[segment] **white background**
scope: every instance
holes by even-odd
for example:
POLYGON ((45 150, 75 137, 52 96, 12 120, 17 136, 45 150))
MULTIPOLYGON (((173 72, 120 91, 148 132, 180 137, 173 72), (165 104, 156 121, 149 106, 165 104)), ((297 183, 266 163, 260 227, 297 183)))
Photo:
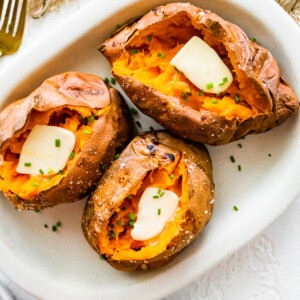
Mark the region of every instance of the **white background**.
MULTIPOLYGON (((229 300, 273 300, 282 299, 292 300, 300 299, 300 207, 300 199, 299 197, 278 220, 260 235, 244 247, 226 259, 210 271, 188 286, 166 298, 169 300, 182 299, 199 299, 216 300, 220 299, 229 300)), ((41 20, 35 20, 28 18, 24 37, 22 45, 18 53, 12 56, 5 57, 0 59, 0 70, 3 70, 22 50, 36 41, 40 36, 44 35, 70 15, 89 2, 89 0, 75 0, 62 7, 59 12, 53 12, 46 15, 41 20)), ((0 274, 0 282, 9 288, 17 299, 31 300, 35 298, 21 290, 9 280, 0 274)))

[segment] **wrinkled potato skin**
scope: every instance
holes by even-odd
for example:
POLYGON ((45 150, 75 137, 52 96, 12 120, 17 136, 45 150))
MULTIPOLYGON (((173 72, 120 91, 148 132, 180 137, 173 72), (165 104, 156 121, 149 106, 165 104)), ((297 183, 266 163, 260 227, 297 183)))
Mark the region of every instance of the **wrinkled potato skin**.
POLYGON ((67 72, 48 79, 29 96, 21 100, 14 102, 1 112, 0 117, 0 154, 6 142, 25 126, 27 120, 32 110, 42 111, 47 111, 51 109, 72 106, 101 109, 109 106, 110 109, 95 122, 93 132, 90 138, 86 143, 83 150, 77 157, 74 163, 58 184, 40 193, 33 199, 16 199, 12 193, 5 194, 13 204, 19 209, 40 209, 53 206, 58 204, 78 201, 90 193, 97 183, 104 172, 101 168, 102 163, 109 167, 114 158, 116 148, 124 147, 130 139, 131 133, 131 117, 128 108, 119 93, 113 88, 105 84, 103 80, 97 76, 74 72, 67 72))
POLYGON ((82 221, 82 227, 86 238, 90 245, 101 255, 101 250, 97 247, 98 239, 98 234, 107 227, 110 218, 117 207, 119 207, 123 199, 129 195, 131 190, 143 179, 147 172, 153 170, 170 162, 165 153, 171 153, 175 156, 181 152, 185 157, 188 190, 188 208, 185 215, 189 220, 181 225, 182 231, 175 237, 171 241, 168 248, 161 254, 153 258, 146 260, 139 260, 129 261, 125 260, 117 261, 109 257, 106 258, 108 263, 118 270, 125 271, 143 270, 160 267, 164 265, 174 257, 193 240, 199 234, 210 219, 212 214, 214 194, 214 186, 212 176, 212 165, 210 157, 207 151, 203 145, 182 140, 173 136, 166 132, 162 131, 158 132, 146 133, 140 136, 135 137, 101 179, 98 187, 90 197, 87 202, 82 221), (148 150, 147 144, 155 144, 155 152, 148 150))
POLYGON ((230 120, 213 112, 204 110, 198 111, 182 104, 180 100, 174 97, 165 95, 155 89, 140 82, 133 78, 113 74, 122 88, 131 100, 142 112, 151 117, 174 134, 191 140, 214 145, 226 144, 239 139, 248 134, 262 133, 279 125, 297 113, 299 106, 299 101, 292 89, 280 76, 279 68, 276 60, 268 50, 250 40, 240 28, 233 24, 226 21, 212 12, 198 8, 188 3, 175 3, 157 8, 132 24, 126 26, 103 44, 99 49, 111 64, 121 54, 130 38, 135 33, 157 23, 162 22, 178 14, 186 14, 196 28, 201 28, 212 34, 217 41, 221 42, 232 55, 238 67, 249 79, 255 89, 261 96, 261 103, 257 103, 262 110, 270 108, 270 114, 258 115, 242 120, 235 118, 230 120))

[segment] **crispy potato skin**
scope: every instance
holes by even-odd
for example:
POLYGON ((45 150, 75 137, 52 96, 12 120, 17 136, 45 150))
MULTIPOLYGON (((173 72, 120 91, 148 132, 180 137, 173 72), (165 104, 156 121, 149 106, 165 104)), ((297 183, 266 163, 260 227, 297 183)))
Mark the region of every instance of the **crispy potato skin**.
POLYGON ((72 202, 79 200, 90 193, 97 183, 104 172, 101 168, 102 163, 109 166, 114 159, 116 148, 124 147, 130 138, 131 134, 131 117, 127 106, 118 91, 106 85, 102 79, 96 76, 82 73, 72 72, 67 72, 48 79, 29 96, 21 100, 14 102, 1 112, 0 117, 0 154, 6 142, 25 126, 27 120, 32 110, 43 112, 51 109, 72 106, 101 109, 109 106, 109 110, 98 119, 94 125, 94 129, 82 152, 78 156, 66 175, 61 180, 58 184, 40 193, 33 199, 16 199, 12 193, 5 194, 13 204, 19 209, 39 209, 53 206, 58 204, 72 202))
POLYGON ((236 63, 240 71, 244 73, 263 100, 255 105, 262 110, 269 109, 271 113, 258 115, 242 120, 236 118, 228 119, 213 112, 203 110, 197 111, 182 104, 179 99, 165 95, 153 88, 144 84, 133 78, 113 74, 120 85, 132 101, 144 113, 153 118, 159 123, 173 133, 184 138, 213 145, 225 144, 239 139, 248 134, 262 133, 279 125, 287 119, 297 113, 299 106, 299 101, 292 89, 280 76, 279 68, 276 60, 268 50, 250 40, 242 30, 234 24, 230 23, 213 13, 196 7, 188 3, 175 3, 157 8, 134 23, 126 26, 103 44, 99 49, 111 64, 122 53, 133 34, 157 23, 165 21, 178 14, 184 14, 189 17, 194 27, 203 29, 211 33, 217 41, 222 43, 236 63))
POLYGON ((210 157, 207 151, 203 145, 182 140, 173 136, 166 132, 163 131, 144 134, 133 139, 101 179, 98 187, 90 197, 87 202, 82 221, 82 226, 85 237, 91 246, 101 255, 101 250, 97 247, 99 233, 107 227, 110 218, 116 209, 130 192, 144 177, 147 172, 169 163, 166 153, 170 153, 176 156, 180 151, 185 156, 185 166, 188 177, 187 183, 188 187, 188 208, 185 214, 187 221, 181 224, 181 232, 173 238, 166 250, 157 256, 147 260, 114 260, 109 257, 106 258, 109 264, 118 270, 125 271, 143 270, 160 267, 164 265, 174 257, 193 240, 199 234, 210 219, 212 214, 214 194, 214 186, 212 176, 212 165, 210 157), (155 151, 150 151, 147 147, 148 144, 155 144, 155 151))

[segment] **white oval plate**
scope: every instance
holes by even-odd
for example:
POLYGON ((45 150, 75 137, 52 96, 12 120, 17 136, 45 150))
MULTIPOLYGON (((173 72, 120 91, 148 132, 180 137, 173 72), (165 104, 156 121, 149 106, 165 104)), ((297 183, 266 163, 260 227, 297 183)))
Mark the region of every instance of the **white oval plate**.
MULTIPOLYGON (((248 137, 240 142, 244 148, 239 148, 236 142, 229 145, 209 148, 214 164, 214 178, 216 185, 216 199, 214 215, 209 224, 196 240, 173 261, 163 268, 147 272, 127 273, 116 271, 105 262, 99 260, 98 256, 90 247, 83 237, 80 224, 85 201, 55 207, 38 213, 32 212, 18 212, 3 196, 0 202, 0 269, 17 284, 29 292, 43 299, 137 299, 153 299, 162 297, 182 287, 213 266, 222 259, 243 245, 274 221, 299 194, 300 140, 300 130, 299 117, 294 117, 281 126, 267 133, 248 137), (44 228, 43 224, 53 225, 59 220, 63 224, 56 234, 44 228), (229 160, 230 155, 234 155, 236 159, 235 165, 229 160), (243 171, 238 173, 237 167, 240 163, 243 171), (239 206, 238 213, 233 210, 233 205, 239 206)), ((57 73, 73 70, 109 77, 110 66, 97 50, 98 45, 106 39, 115 29, 116 24, 121 24, 132 18, 143 14, 159 5, 170 1, 149 0, 133 1, 126 0, 104 1, 95 0, 68 19, 24 52, 4 70, 0 74, 0 96, 2 108, 9 103, 28 94, 45 79, 57 73)), ((286 13, 272 0, 232 0, 190 1, 196 5, 213 11, 244 29, 249 36, 255 36, 260 43, 268 47, 278 60, 283 75, 300 97, 300 62, 299 51, 300 33, 298 28, 286 13)), ((154 123, 151 119, 140 114, 139 118, 145 131, 154 123)))

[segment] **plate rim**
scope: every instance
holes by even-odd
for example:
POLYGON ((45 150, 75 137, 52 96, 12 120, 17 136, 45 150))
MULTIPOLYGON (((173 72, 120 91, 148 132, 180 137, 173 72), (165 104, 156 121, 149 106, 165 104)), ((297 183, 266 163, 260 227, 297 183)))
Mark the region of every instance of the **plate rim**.
MULTIPOLYGON (((118 4, 106 2, 105 4, 97 0, 93 0, 73 14, 54 28, 46 35, 27 48, 0 72, 0 82, 6 83, 6 88, 0 91, 0 98, 6 98, 6 96, 12 89, 16 85, 36 68, 40 66, 81 37, 100 22, 124 7, 138 3, 140 0, 119 0, 118 4), (20 70, 19 66, 23 63, 22 62, 31 58, 34 54, 34 63, 20 70), (60 39, 50 50, 47 46, 51 40, 57 41, 58 31, 65 39, 60 39), (76 22, 79 16, 85 20, 85 22, 76 22), (64 36, 62 32, 68 32, 68 36, 64 36), (14 70, 18 70, 17 75, 14 70), (15 79, 10 82, 11 78, 15 79)), ((7 258, 0 260, 0 270, 16 284, 29 293, 37 297, 45 299, 61 299, 63 294, 63 299, 82 299, 83 296, 89 299, 97 299, 99 295, 72 285, 68 286, 44 275, 43 276, 33 269, 28 269, 26 264, 20 261, 17 263, 13 264, 15 257, 13 251, 10 251, 9 245, 6 245, 0 235, 0 256, 7 258), (43 278, 47 278, 46 282, 43 278), (17 276, 22 273, 22 276, 17 276)), ((145 299, 154 299, 163 297, 178 290, 191 282, 205 272, 212 268, 223 259, 244 245, 265 229, 280 216, 283 211, 299 196, 299 188, 289 192, 289 200, 284 202, 284 205, 273 210, 261 223, 259 231, 252 229, 250 234, 238 241, 234 241, 234 245, 226 255, 219 253, 216 259, 209 259, 201 264, 205 266, 201 272, 194 269, 189 270, 189 276, 183 276, 180 281, 175 284, 164 285, 164 289, 154 289, 150 287, 142 289, 136 290, 135 285, 127 288, 127 295, 122 294, 122 299, 137 299, 142 296, 145 299)), ((298 35, 300 41, 300 31, 297 25, 283 9, 273 0, 264 0, 266 1, 254 0, 250 1, 244 0, 227 0, 229 5, 235 5, 248 12, 262 22, 275 29, 282 27, 283 21, 289 28, 289 39, 293 34, 298 35), (273 19, 281 19, 280 23, 271 23, 270 19, 266 18, 265 11, 272 9, 273 19), (259 4, 260 9, 256 10, 259 4)), ((114 294, 110 293, 101 295, 110 299, 114 299, 121 294, 114 294)), ((298 167, 300 164, 300 158, 296 160, 298 167)))

